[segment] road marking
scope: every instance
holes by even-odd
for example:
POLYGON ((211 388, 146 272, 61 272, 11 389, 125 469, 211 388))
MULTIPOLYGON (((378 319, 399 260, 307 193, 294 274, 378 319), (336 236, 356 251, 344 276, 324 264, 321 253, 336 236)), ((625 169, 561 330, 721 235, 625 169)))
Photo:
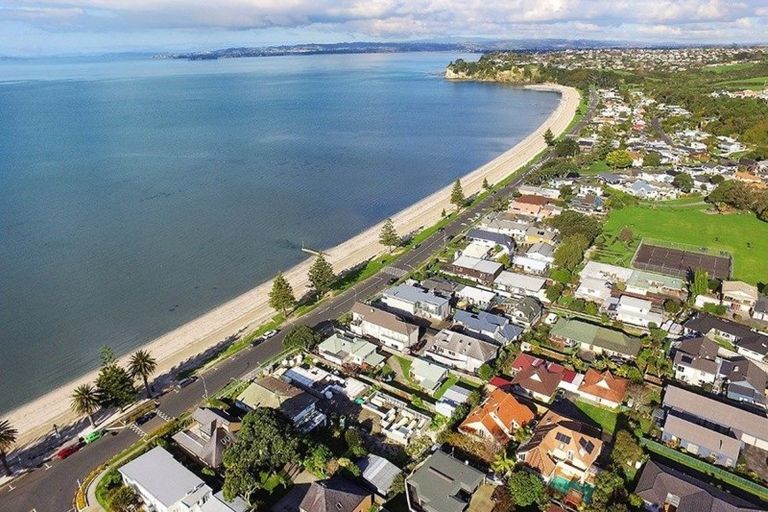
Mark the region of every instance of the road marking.
POLYGON ((159 408, 157 411, 157 415, 162 419, 167 422, 169 422, 173 421, 173 418, 168 415, 161 410, 159 408))
POLYGON ((15 488, 13 485, 9 484, 8 487, 8 492, 10 492, 16 489, 15 488))
POLYGON ((50 469, 51 469, 51 465, 47 462, 46 463, 45 461, 44 468, 46 471, 50 469))

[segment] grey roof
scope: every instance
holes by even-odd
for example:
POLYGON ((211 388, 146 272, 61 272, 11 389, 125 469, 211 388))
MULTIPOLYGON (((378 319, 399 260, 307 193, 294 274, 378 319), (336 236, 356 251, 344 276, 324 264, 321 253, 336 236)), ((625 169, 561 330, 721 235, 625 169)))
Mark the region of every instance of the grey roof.
POLYGON ((389 493, 389 490, 394 480, 403 471, 388 460, 377 455, 370 454, 365 457, 361 458, 357 463, 362 472, 362 478, 372 485, 380 495, 385 496, 389 493))
POLYGON ((765 390, 768 383, 768 375, 761 368, 751 361, 744 357, 740 357, 729 360, 724 360, 720 368, 720 372, 728 381, 728 391, 748 398, 755 402, 762 403, 766 402, 765 390))
POLYGON ((517 299, 510 299, 504 302, 517 314, 518 313, 524 317, 529 324, 542 314, 543 309, 538 300, 532 297, 527 296, 517 299))
POLYGON ((696 418, 688 418, 682 414, 678 414, 673 411, 667 415, 663 428, 664 433, 686 441, 692 443, 709 451, 721 454, 729 458, 735 462, 738 458, 741 447, 741 441, 734 437, 733 433, 724 429, 720 430, 711 429, 701 425, 696 422, 696 418))
POLYGON ((250 508, 247 502, 238 496, 230 502, 226 501, 223 495, 223 491, 219 491, 201 507, 201 512, 247 512, 250 508))
POLYGON ((358 508, 363 500, 371 495, 365 489, 341 476, 335 476, 330 479, 314 482, 310 485, 299 506, 299 510, 315 512, 351 512, 358 508))
POLYGON ((685 328, 699 333, 705 335, 714 330, 726 333, 737 338, 736 344, 737 346, 757 353, 763 356, 768 355, 768 336, 759 332, 751 330, 748 326, 727 320, 722 319, 706 313, 702 313, 684 323, 685 328))
POLYGON ((439 307, 449 303, 449 299, 440 296, 429 292, 421 288, 405 284, 401 284, 385 290, 384 294, 390 296, 395 297, 399 299, 413 304, 422 303, 432 304, 439 307))
POLYGON ((414 486, 424 508, 431 512, 463 512, 468 506, 469 496, 477 489, 484 479, 484 474, 478 470, 447 454, 438 450, 423 462, 408 479, 409 486, 414 486))
POLYGON ((675 365, 682 365, 715 375, 718 370, 718 362, 716 361, 718 352, 718 345, 711 339, 704 337, 698 337, 682 341, 678 346, 675 353, 674 360, 675 365))
POLYGON ((467 235, 467 239, 472 240, 478 240, 489 241, 506 248, 511 252, 514 251, 515 243, 511 237, 502 233, 495 232, 478 229, 471 229, 467 235))
POLYGON ((156 447, 118 469, 120 473, 130 480, 137 483, 148 492, 159 502, 169 508, 197 490, 204 490, 211 491, 202 480, 173 458, 170 453, 161 447, 156 447))
POLYGON ((742 512, 763 510, 762 508, 730 494, 692 476, 654 461, 649 461, 643 469, 634 492, 645 501, 662 507, 670 495, 678 498, 679 502, 676 508, 676 512, 742 512))
POLYGON ((733 429, 736 434, 745 433, 756 438, 768 441, 768 420, 764 414, 756 414, 704 396, 696 394, 679 387, 668 385, 665 392, 663 402, 664 407, 678 410, 700 418, 710 423, 733 429))
MULTIPOLYGON (((482 311, 478 313, 473 313, 466 311, 457 309, 454 314, 454 322, 460 325, 470 332, 481 333, 493 333, 502 338, 500 341, 512 341, 518 338, 522 334, 523 329, 513 324, 505 317, 491 313, 482 311)), ((495 335, 493 338, 497 339, 495 335)))
POLYGON ((754 311, 760 313, 768 313, 768 296, 760 295, 754 307, 754 311))
POLYGON ((466 403, 472 393, 472 391, 456 384, 447 389, 438 402, 442 402, 454 404, 456 405, 466 403))
POLYGON ((427 341, 425 348, 425 355, 428 355, 433 349, 437 348, 466 356, 466 357, 481 361, 489 361, 495 357, 499 349, 498 345, 470 336, 445 329, 443 329, 436 334, 433 338, 427 341))

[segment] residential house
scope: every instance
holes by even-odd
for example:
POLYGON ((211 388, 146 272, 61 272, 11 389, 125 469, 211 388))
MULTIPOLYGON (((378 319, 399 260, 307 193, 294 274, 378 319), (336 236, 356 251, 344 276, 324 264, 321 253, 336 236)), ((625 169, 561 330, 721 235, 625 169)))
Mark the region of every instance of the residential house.
POLYGON ((585 300, 602 304, 611 299, 613 288, 611 283, 603 279, 600 279, 588 277, 582 277, 579 285, 574 294, 576 298, 584 299, 585 300))
POLYGON ((462 332, 469 333, 476 337, 502 345, 506 345, 518 339, 523 332, 523 328, 517 325, 511 323, 507 317, 484 311, 476 313, 457 309, 454 314, 454 327, 460 326, 462 332))
POLYGON ((560 190, 553 188, 549 188, 524 184, 518 187, 518 191, 521 195, 530 196, 539 196, 554 200, 558 199, 560 195, 560 190))
POLYGON ((652 311, 653 304, 650 300, 642 299, 626 295, 621 295, 619 299, 611 298, 602 306, 608 315, 623 323, 637 326, 647 328, 652 325, 661 326, 663 322, 663 315, 652 311))
POLYGON ((472 391, 459 385, 455 384, 447 389, 436 403, 435 408, 436 412, 448 418, 452 417, 454 413, 459 406, 468 403, 472 391))
POLYGON ((298 365, 285 369, 280 378, 317 396, 326 396, 329 392, 333 395, 343 395, 350 401, 354 400, 367 391, 369 387, 366 383, 352 377, 332 373, 316 366, 305 367, 298 365))
POLYGON ((240 421, 223 411, 214 408, 198 407, 192 415, 193 424, 188 428, 175 434, 172 438, 181 448, 206 465, 213 468, 217 468, 223 463, 223 453, 226 447, 234 441, 236 434, 240 427, 240 421))
POLYGON ((581 279, 593 279, 615 283, 626 283, 631 277, 634 271, 630 269, 623 267, 592 261, 588 261, 584 267, 579 273, 581 279))
POLYGON ((497 296, 495 292, 490 291, 470 286, 460 285, 456 291, 456 297, 459 302, 482 309, 487 309, 494 303, 497 296))
POLYGON ((459 276, 488 286, 491 286, 496 278, 504 268, 503 265, 497 262, 465 255, 461 255, 451 263, 444 266, 442 270, 447 274, 459 276))
POLYGON ((384 292, 381 300, 388 308, 403 312, 416 317, 439 321, 445 320, 451 315, 451 308, 449 299, 415 286, 408 284, 401 284, 388 289, 384 292))
POLYGON ((629 380, 615 376, 608 370, 601 372, 590 368, 587 371, 578 389, 579 395, 588 400, 610 408, 617 408, 624 402, 629 384, 629 380))
POLYGON ((377 345, 356 337, 349 337, 337 332, 323 341, 318 345, 317 350, 320 356, 338 365, 364 366, 375 368, 382 366, 387 358, 382 355, 377 353, 377 345))
POLYGON ((536 244, 541 243, 554 246, 556 245, 559 237, 559 232, 555 229, 547 227, 534 226, 530 226, 525 230, 524 242, 527 244, 536 244))
POLYGON ((506 300, 502 303, 499 306, 511 320, 512 322, 525 328, 530 328, 538 322, 543 312, 543 308, 540 302, 536 298, 525 296, 527 297, 511 298, 506 300))
POLYGON ((546 279, 541 277, 531 276, 524 274, 506 271, 502 271, 494 282, 494 288, 501 294, 507 296, 531 296, 539 298, 543 298, 546 285, 546 279))
POLYGON ((598 431, 584 423, 562 416, 550 409, 538 423, 531 438, 518 448, 516 454, 519 460, 539 472, 546 483, 556 477, 568 480, 576 480, 581 483, 593 485, 597 470, 594 466, 602 450, 603 442, 598 431))
POLYGON ((689 474, 662 464, 650 459, 643 468, 634 491, 644 502, 647 510, 683 512, 757 512, 764 508, 748 502, 689 474))
POLYGON ((420 286, 424 289, 432 293, 434 293, 442 297, 452 298, 459 284, 440 276, 434 276, 429 278, 425 279, 420 282, 420 286))
POLYGON ((409 323, 394 314, 363 303, 356 302, 351 310, 352 319, 349 328, 354 334, 372 338, 377 340, 387 347, 403 352, 419 342, 419 327, 409 323))
POLYGON ((362 402, 362 408, 378 416, 380 431, 387 438, 402 445, 406 445, 415 437, 424 431, 431 421, 431 417, 412 408, 404 401, 390 394, 379 391, 376 391, 362 402))
POLYGON ((516 431, 533 421, 535 415, 531 408, 517 400, 513 395, 501 389, 494 389, 489 395, 484 402, 474 409, 458 427, 459 431, 484 441, 489 441, 499 446, 506 446, 516 431))
POLYGON ((625 292, 631 294, 642 296, 656 296, 675 299, 681 301, 686 299, 688 295, 686 281, 678 278, 640 270, 633 270, 629 279, 626 281, 625 292))
POLYGON ((570 209, 574 210, 587 215, 599 215, 604 211, 605 205, 605 200, 600 195, 592 194, 582 196, 580 195, 572 198, 569 203, 570 209))
POLYGON ((768 381, 768 377, 765 371, 748 359, 744 357, 739 358, 723 360, 719 370, 720 375, 724 379, 726 386, 726 396, 730 399, 760 407, 766 408, 766 396, 765 392, 768 381))
POLYGON ((511 388, 515 393, 545 402, 551 401, 565 376, 566 370, 562 365, 544 360, 525 353, 520 353, 511 365, 513 377, 511 384, 511 388))
POLYGON ((522 195, 513 199, 508 210, 515 214, 525 215, 537 218, 541 218, 545 206, 549 204, 551 200, 545 197, 529 195, 522 195))
POLYGON ((467 233, 466 237, 470 242, 480 244, 492 249, 500 246, 502 253, 512 254, 514 252, 516 244, 513 238, 509 235, 502 233, 480 229, 472 229, 467 233))
POLYGON ((371 493, 359 485, 342 476, 336 475, 329 479, 312 482, 308 484, 295 485, 286 495, 271 508, 272 512, 368 512, 373 505, 373 501, 371 493))
POLYGON ((201 508, 201 512, 248 512, 252 507, 242 498, 238 496, 231 501, 227 501, 224 497, 223 491, 219 491, 206 501, 201 508))
POLYGON ((432 339, 428 339, 424 348, 423 355, 443 365, 470 373, 474 373, 484 364, 492 360, 496 357, 499 348, 498 344, 493 343, 443 328, 432 339))
POLYGON ((712 340, 706 337, 697 337, 681 341, 674 350, 674 367, 676 379, 696 386, 713 385, 717 377, 721 362, 718 356, 718 345, 712 340))
POLYGON ((552 342, 564 347, 578 347, 583 351, 587 351, 597 354, 604 354, 608 356, 616 356, 628 359, 634 359, 640 350, 641 344, 639 339, 628 336, 621 332, 592 324, 580 320, 560 318, 550 331, 550 338, 552 342))
POLYGON ((525 242, 526 232, 530 226, 529 222, 519 219, 515 216, 511 216, 508 214, 498 213, 489 215, 480 225, 483 230, 500 233, 510 236, 517 242, 525 242))
POLYGON ((752 316, 753 319, 765 322, 768 322, 768 296, 760 295, 753 309, 752 316))
POLYGON ((667 413, 662 429, 662 440, 666 443, 676 444, 680 448, 692 454, 705 458, 710 458, 715 464, 727 467, 735 467, 741 448, 741 441, 731 432, 724 428, 720 429, 705 424, 703 420, 680 411, 673 409, 667 413))
POLYGON ((381 498, 385 498, 389 496, 392 485, 396 478, 402 474, 402 470, 391 462, 385 458, 374 454, 369 454, 357 461, 357 465, 361 471, 361 477, 376 494, 381 498))
POLYGON ((300 430, 305 432, 310 431, 325 421, 325 415, 315 407, 319 399, 289 383, 270 375, 261 378, 251 383, 236 399, 236 406, 247 411, 253 410, 259 407, 266 407, 280 410, 300 430))
POLYGON ((734 312, 740 314, 748 316, 758 301, 759 296, 757 288, 753 285, 740 281, 722 281, 722 302, 734 312))
POLYGON ((123 479, 124 484, 134 489, 141 498, 146 508, 155 512, 201 512, 201 508, 213 495, 212 489, 201 479, 173 458, 171 454, 163 448, 158 446, 124 465, 118 469, 123 479))
POLYGON ((518 267, 529 273, 540 274, 546 271, 554 261, 554 249, 551 245, 543 243, 535 243, 527 250, 525 254, 516 254, 513 258, 512 264, 516 267, 518 267))
POLYGON ((735 344, 736 349, 739 354, 759 362, 764 361, 768 355, 768 335, 751 329, 743 324, 719 318, 709 314, 701 313, 687 321, 684 325, 685 331, 689 334, 694 333, 715 339, 719 338, 735 344))
POLYGON ((442 451, 438 450, 417 466, 411 475, 405 479, 406 495, 409 511, 414 512, 464 512, 470 510, 473 495, 485 481, 484 473, 442 451))
POLYGON ((414 358, 410 368, 410 377, 420 385, 425 390, 432 394, 438 389, 447 376, 448 372, 444 367, 434 364, 422 358, 414 358))
MULTIPOLYGON (((707 443, 711 449, 718 450, 721 442, 724 446, 729 443, 728 439, 735 439, 763 450, 768 451, 768 419, 764 413, 756 414, 711 398, 700 395, 672 385, 667 385, 665 392, 662 405, 665 411, 671 412, 679 418, 709 431, 707 443)), ((699 452, 694 442, 689 442, 685 437, 685 433, 677 431, 674 435, 680 443, 686 443, 693 452, 699 452)), ((732 466, 736 461, 735 457, 730 461, 721 458, 722 465, 732 466)), ((663 441, 671 440, 673 436, 665 431, 662 436, 663 441)))

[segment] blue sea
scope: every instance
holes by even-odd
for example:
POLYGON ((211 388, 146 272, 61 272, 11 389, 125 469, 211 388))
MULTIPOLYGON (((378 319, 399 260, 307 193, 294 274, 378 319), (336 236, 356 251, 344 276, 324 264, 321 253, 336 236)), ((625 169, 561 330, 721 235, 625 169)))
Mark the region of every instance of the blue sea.
POLYGON ((420 199, 508 149, 536 128, 557 105, 559 95, 481 83, 452 83, 441 78, 445 65, 462 54, 416 54, 299 56, 191 62, 145 58, 0 61, 0 412, 6 411, 98 366, 98 347, 109 344, 118 354, 126 353, 302 261, 301 245, 327 249, 420 199))

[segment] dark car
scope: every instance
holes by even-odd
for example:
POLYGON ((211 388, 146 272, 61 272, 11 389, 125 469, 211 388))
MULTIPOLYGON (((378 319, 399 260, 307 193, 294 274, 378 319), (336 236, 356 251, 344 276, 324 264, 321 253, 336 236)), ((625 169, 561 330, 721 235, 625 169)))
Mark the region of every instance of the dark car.
POLYGON ((146 423, 156 416, 156 413, 153 411, 143 415, 136 419, 136 424, 140 426, 146 423))

